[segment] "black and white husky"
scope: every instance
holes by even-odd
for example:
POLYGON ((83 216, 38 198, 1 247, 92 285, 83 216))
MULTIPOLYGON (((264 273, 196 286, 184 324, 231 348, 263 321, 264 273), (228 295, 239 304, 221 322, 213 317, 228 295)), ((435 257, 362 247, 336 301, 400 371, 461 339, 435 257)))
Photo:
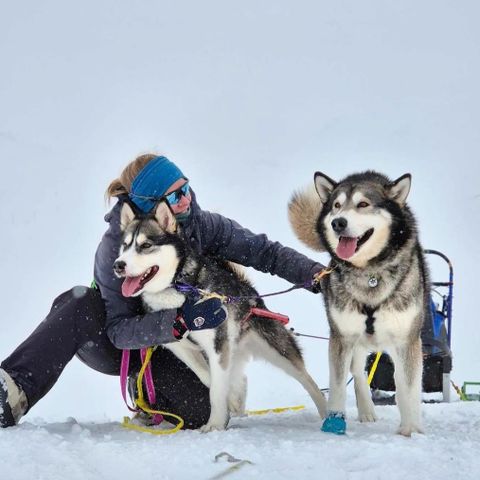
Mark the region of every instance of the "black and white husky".
POLYGON ((146 309, 152 311, 182 307, 186 297, 174 288, 175 281, 184 282, 206 291, 238 297, 249 297, 236 302, 226 304, 227 318, 218 328, 190 332, 186 338, 162 346, 169 349, 198 375, 201 381, 210 388, 211 415, 208 422, 200 429, 205 432, 226 429, 230 414, 244 414, 247 384, 244 372, 246 364, 251 357, 259 357, 282 369, 301 383, 313 399, 321 417, 325 416, 326 402, 322 393, 306 370, 300 349, 291 333, 278 321, 253 315, 247 322, 243 322, 252 307, 265 308, 263 301, 255 298, 258 294, 238 268, 229 263, 195 254, 184 241, 173 216, 166 204, 162 201, 156 209, 155 213, 147 217, 137 218, 128 204, 124 204, 121 213, 121 223, 125 238, 117 262, 125 262, 124 272, 119 275, 125 277, 127 282, 138 281, 134 296, 141 295, 146 309))
MULTIPOLYGON (((289 215, 292 226, 299 239, 315 250, 328 252, 332 257, 333 272, 320 280, 331 331, 329 347, 330 389, 328 404, 328 416, 343 419, 346 399, 346 382, 349 368, 354 378, 359 420, 363 422, 375 421, 374 407, 364 373, 365 359, 369 351, 387 351, 395 364, 396 399, 401 417, 399 433, 409 437, 412 432, 421 432, 421 412, 422 350, 420 336, 422 325, 429 312, 429 280, 422 249, 418 240, 416 222, 406 202, 411 184, 411 176, 407 173, 393 182, 383 175, 372 171, 349 176, 338 183, 319 171, 314 176, 314 188, 294 194, 289 205, 289 215)), ((335 423, 326 418, 323 429, 337 433, 335 423)))

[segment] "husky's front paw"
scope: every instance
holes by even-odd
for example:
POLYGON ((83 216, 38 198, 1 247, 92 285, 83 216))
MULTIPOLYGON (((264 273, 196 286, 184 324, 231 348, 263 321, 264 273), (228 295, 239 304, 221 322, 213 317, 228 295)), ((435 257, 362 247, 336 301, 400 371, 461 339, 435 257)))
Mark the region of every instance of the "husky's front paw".
POLYGON ((199 428, 199 432, 205 433, 215 431, 221 431, 226 429, 230 419, 230 417, 228 414, 225 416, 221 415, 217 415, 211 416, 206 424, 199 428))
POLYGON ((198 429, 202 433, 206 433, 214 431, 222 431, 226 429, 226 425, 210 422, 209 422, 198 429))
POLYGON ((415 424, 408 424, 406 425, 402 425, 398 428, 397 433, 406 437, 411 437, 412 432, 413 433, 418 433, 423 434, 424 432, 423 428, 419 425, 415 424))
POLYGON ((345 434, 346 430, 346 425, 345 416, 343 412, 335 412, 329 411, 331 412, 327 412, 327 416, 323 423, 321 430, 328 433, 333 433, 339 435, 345 434))

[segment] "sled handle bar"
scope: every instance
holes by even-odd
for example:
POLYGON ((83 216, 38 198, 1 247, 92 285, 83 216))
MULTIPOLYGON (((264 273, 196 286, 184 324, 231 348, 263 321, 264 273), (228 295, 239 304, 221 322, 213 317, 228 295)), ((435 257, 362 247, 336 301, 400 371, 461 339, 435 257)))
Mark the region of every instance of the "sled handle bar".
POLYGON ((451 348, 451 337, 452 315, 453 286, 453 267, 448 257, 442 253, 436 250, 429 249, 425 249, 424 252, 426 254, 431 254, 439 256, 447 262, 449 269, 449 282, 432 282, 432 286, 443 286, 448 287, 447 315, 447 340, 449 348, 451 348))

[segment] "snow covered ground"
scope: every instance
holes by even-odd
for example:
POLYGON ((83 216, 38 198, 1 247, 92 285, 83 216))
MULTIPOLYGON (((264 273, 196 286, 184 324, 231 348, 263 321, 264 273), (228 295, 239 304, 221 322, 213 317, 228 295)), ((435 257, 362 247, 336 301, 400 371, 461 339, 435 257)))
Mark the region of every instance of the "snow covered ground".
MULTIPOLYGON (((341 0, 277 0, 229 2, 222 0, 143 0, 85 0, 78 2, 25 0, 21 2, 3 2, 0 14, 0 226, 1 277, 0 360, 6 357, 42 320, 56 296, 75 285, 91 282, 94 251, 105 228, 103 194, 110 181, 138 154, 152 151, 167 154, 189 177, 202 207, 229 216, 251 229, 327 263, 328 257, 307 250, 294 236, 287 222, 286 207, 292 191, 310 182, 317 169, 336 179, 360 170, 376 169, 395 179, 408 171, 414 176, 409 202, 417 217, 423 246, 447 253, 455 269, 452 379, 457 383, 480 380, 478 284, 480 212, 480 5, 479 1, 423 0, 341 0)), ((379 421, 371 426, 354 421, 352 390, 349 386, 349 432, 343 439, 320 433, 320 423, 301 386, 261 362, 250 365, 248 409, 307 404, 307 411, 233 420, 229 431, 202 435, 191 431, 161 438, 122 430, 117 424, 125 413, 117 378, 100 375, 74 359, 49 394, 34 407, 19 427, 0 431, 0 480, 158 478, 210 478, 230 465, 212 461, 222 450, 255 464, 243 466, 232 478, 287 479, 470 478, 480 472, 479 441, 480 402, 424 406, 426 434, 407 439, 394 435, 399 415, 394 407, 378 407, 379 421)), ((267 301, 272 310, 288 314, 295 329, 306 334, 329 336, 321 298, 308 292, 297 292, 267 301)), ((301 338, 307 367, 322 388, 328 385, 326 342, 301 338)), ((256 272, 248 272, 261 294, 289 287, 283 280, 256 272)), ((434 280, 445 280, 445 265, 432 261, 434 280)))
POLYGON ((478 472, 480 444, 480 402, 458 402, 449 404, 429 404, 422 407, 426 431, 424 435, 414 434, 410 439, 394 434, 398 421, 398 412, 396 406, 377 407, 378 421, 372 424, 361 424, 355 420, 355 408, 349 408, 348 434, 342 437, 320 432, 320 422, 313 408, 297 412, 233 419, 229 431, 204 434, 192 431, 166 436, 156 436, 124 430, 115 419, 105 419, 98 422, 69 419, 56 423, 38 420, 24 422, 19 427, 0 432, 0 464, 1 478, 5 480, 76 480, 134 478, 138 477, 179 480, 188 479, 209 479, 229 469, 233 464, 222 458, 215 462, 215 455, 225 451, 238 459, 251 461, 230 474, 228 478, 304 480, 326 478, 334 480, 377 479, 401 480, 413 478, 444 480, 455 478, 474 478, 478 472))

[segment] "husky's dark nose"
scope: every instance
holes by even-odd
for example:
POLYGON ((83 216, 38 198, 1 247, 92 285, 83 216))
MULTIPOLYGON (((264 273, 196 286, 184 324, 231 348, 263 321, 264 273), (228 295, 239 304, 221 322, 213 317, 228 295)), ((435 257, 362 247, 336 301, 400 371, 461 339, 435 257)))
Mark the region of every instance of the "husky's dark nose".
POLYGON ((125 271, 126 263, 123 261, 116 261, 113 267, 114 271, 117 275, 121 275, 125 273, 125 271))
POLYGON ((340 218, 335 218, 331 223, 333 230, 338 234, 342 233, 347 227, 348 223, 346 219, 343 217, 338 217, 340 218))

